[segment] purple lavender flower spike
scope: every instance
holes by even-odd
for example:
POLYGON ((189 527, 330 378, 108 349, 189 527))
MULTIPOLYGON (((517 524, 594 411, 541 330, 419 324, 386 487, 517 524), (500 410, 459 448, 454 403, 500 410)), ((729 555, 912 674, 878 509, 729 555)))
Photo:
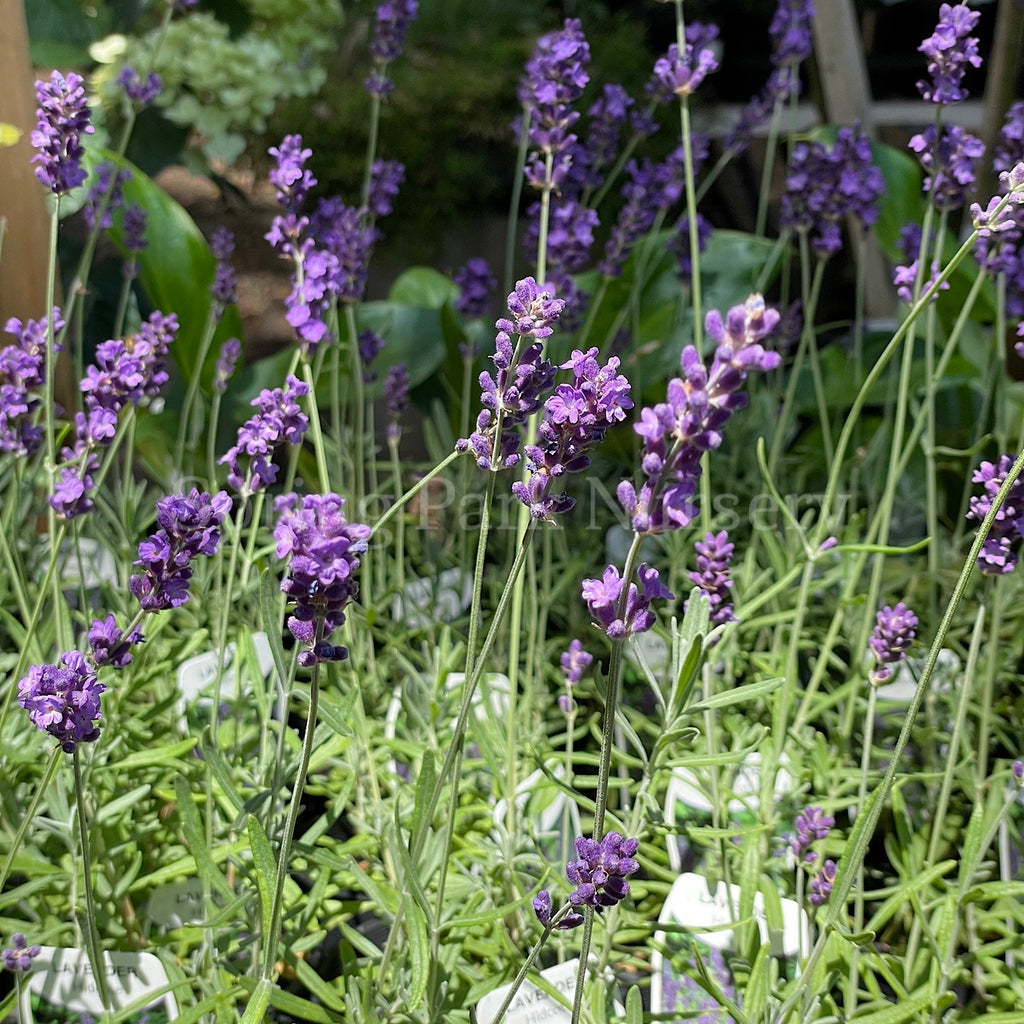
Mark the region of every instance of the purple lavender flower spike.
POLYGON ((272 459, 275 448, 284 443, 294 445, 299 443, 308 426, 309 421, 298 400, 310 392, 307 384, 290 374, 283 389, 264 389, 251 404, 260 410, 238 430, 236 443, 218 462, 229 466, 227 482, 245 500, 257 491, 274 483, 277 477, 277 468, 272 459), (244 474, 240 458, 243 454, 251 458, 248 474, 244 474))
POLYGON ((366 286, 370 251, 377 237, 377 231, 368 224, 362 210, 345 204, 336 199, 324 199, 319 205, 311 220, 311 230, 319 245, 336 261, 331 286, 340 303, 353 303, 361 300, 366 286))
POLYGON ((1024 102, 1015 102, 1008 110, 994 149, 992 165, 997 173, 1008 172, 1024 159, 1024 102))
POLYGON ((41 730, 57 739, 66 753, 73 753, 78 743, 95 741, 100 736, 96 723, 100 716, 100 695, 107 687, 98 682, 95 670, 78 650, 61 654, 61 667, 54 665, 33 666, 26 677, 19 682, 19 704, 28 711, 31 721, 41 730))
POLYGON ((44 186, 58 196, 68 193, 86 180, 87 175, 82 165, 84 151, 80 136, 94 132, 84 89, 84 78, 71 71, 66 77, 55 69, 47 82, 36 82, 36 93, 39 106, 37 112, 37 127, 31 134, 31 142, 39 151, 31 160, 37 165, 35 172, 38 179, 44 186))
POLYGON ((211 556, 218 551, 220 540, 220 526, 231 508, 231 499, 224 490, 212 496, 193 488, 188 496, 179 493, 156 503, 158 529, 139 545, 139 560, 134 564, 143 566, 143 574, 131 576, 129 588, 145 612, 154 612, 180 606, 189 600, 189 582, 193 574, 190 561, 199 555, 211 556))
POLYGON ((235 272, 229 262, 235 249, 235 239, 233 233, 225 227, 221 226, 214 231, 209 242, 211 252, 216 261, 214 283, 210 286, 214 302, 214 314, 219 319, 225 310, 236 301, 237 280, 235 272))
POLYGON ((869 640, 869 646, 875 658, 875 666, 868 675, 873 686, 881 685, 891 677, 894 666, 905 659, 907 651, 915 638, 918 619, 904 603, 900 602, 894 607, 886 606, 877 612, 875 628, 869 640))
POLYGON ((370 93, 382 98, 392 92, 393 84, 385 73, 386 65, 401 55, 407 31, 418 12, 418 0, 384 0, 376 10, 374 34, 370 47, 377 64, 364 84, 370 93))
POLYGON ((811 55, 813 51, 813 37, 811 25, 814 15, 814 8, 811 0, 780 0, 769 29, 769 35, 772 41, 772 63, 777 68, 796 66, 811 55))
MULTIPOLYGON (((1018 477, 997 513, 978 558, 978 570, 985 574, 994 575, 1011 573, 1017 564, 1019 543, 1024 535, 1024 480, 1018 477)), ((996 464, 984 461, 972 476, 973 482, 983 484, 983 494, 971 496, 967 518, 980 524, 989 513, 996 495, 1004 482, 1014 460, 1010 455, 1003 455, 996 464)))
POLYGON ((41 949, 39 945, 28 945, 27 941, 22 933, 14 933, 11 938, 12 948, 5 948, 0 955, 7 970, 18 973, 28 972, 31 968, 33 959, 40 953, 41 949))
POLYGON ((701 84, 707 75, 717 70, 718 63, 710 49, 701 49, 698 53, 694 46, 687 44, 681 55, 677 44, 673 43, 669 47, 666 55, 658 59, 654 66, 653 76, 649 85, 649 91, 658 102, 666 102, 674 96, 683 97, 691 95, 701 84))
POLYGON ((634 106, 634 101, 620 84, 605 84, 599 97, 588 110, 589 123, 585 149, 586 154, 587 184, 593 187, 599 187, 602 177, 599 172, 604 167, 613 163, 619 151, 622 131, 627 122, 630 108, 634 106))
POLYGON ((405 177, 405 168, 399 161, 375 160, 371 168, 368 202, 369 212, 376 218, 387 216, 392 212, 394 203, 405 177))
POLYGON ((570 688, 578 684, 584 673, 593 662, 593 656, 583 649, 580 639, 573 639, 570 644, 568 650, 562 653, 560 660, 561 667, 566 684, 570 688))
POLYGON ((822 808, 815 806, 807 806, 796 818, 796 834, 790 844, 790 848, 798 863, 808 866, 813 864, 817 859, 817 855, 811 848, 814 842, 825 839, 836 822, 833 817, 825 814, 822 808))
POLYGON ((215 370, 212 386, 214 391, 219 394, 224 394, 241 356, 242 348, 239 339, 232 337, 226 340, 221 347, 215 370))
POLYGON ((276 167, 269 173, 269 180, 277 189, 276 197, 279 204, 291 214, 297 214, 310 190, 317 184, 316 179, 304 165, 312 154, 312 150, 302 146, 302 137, 296 133, 285 137, 279 147, 271 147, 267 152, 276 159, 276 167))
POLYGON ((653 626, 656 617, 650 606, 652 599, 673 600, 675 596, 660 581, 657 570, 643 563, 637 571, 642 589, 629 582, 622 618, 617 615, 626 580, 620 577, 617 567, 610 565, 605 569, 602 579, 584 579, 582 589, 582 594, 596 626, 602 629, 611 640, 626 639, 634 634, 647 631, 653 626))
POLYGON ((471 319, 485 316, 490 306, 489 294, 497 287, 497 281, 487 261, 481 258, 470 258, 467 262, 454 276, 454 282, 460 289, 460 295, 455 302, 455 307, 464 318, 471 319))
POLYGON ((910 138, 909 148, 918 154, 918 159, 926 173, 924 187, 931 195, 936 207, 941 210, 955 209, 963 206, 975 183, 974 161, 984 154, 984 143, 956 125, 946 125, 942 127, 940 137, 938 128, 932 123, 921 133, 910 138))
POLYGON ((589 906, 599 910, 616 905, 629 894, 629 884, 625 878, 639 870, 639 864, 635 858, 640 842, 636 839, 624 839, 619 833, 611 831, 599 842, 593 839, 581 837, 576 840, 576 851, 579 859, 568 863, 566 869, 568 880, 577 887, 568 899, 575 908, 589 906))
POLYGON ((95 229, 98 221, 100 227, 105 231, 113 226, 113 211, 124 205, 123 185, 132 179, 131 171, 124 167, 118 169, 112 161, 103 161, 95 168, 93 182, 88 191, 82 210, 83 218, 90 229, 95 229))
POLYGON ((302 667, 311 667, 321 661, 340 661, 347 657, 347 648, 329 643, 331 634, 345 623, 345 607, 357 592, 355 574, 359 567, 359 557, 366 549, 371 530, 363 524, 347 522, 343 514, 344 500, 335 494, 305 496, 300 503, 297 495, 289 494, 275 500, 275 510, 281 514, 273 534, 277 542, 277 558, 290 558, 288 573, 280 589, 296 604, 287 624, 290 632, 303 649, 296 659, 302 667))
MULTIPOLYGON (((40 404, 44 381, 47 340, 47 321, 30 319, 23 324, 18 318, 10 318, 5 325, 5 332, 15 337, 15 343, 0 347, 0 451, 25 456, 35 454, 42 442, 42 429, 34 422, 34 413, 40 404)), ((54 335, 64 327, 59 308, 54 307, 52 314, 54 335)))
POLYGON ((565 308, 564 300, 556 299, 551 291, 538 285, 531 276, 518 282, 506 301, 511 317, 497 320, 496 352, 492 359, 497 370, 496 378, 486 371, 480 375, 482 412, 478 416, 474 433, 458 441, 456 447, 461 452, 472 451, 480 468, 495 471, 516 465, 519 461, 520 433, 518 429, 541 405, 555 378, 556 368, 542 357, 542 341, 553 333, 552 325, 565 308), (519 340, 513 345, 512 336, 519 340))
POLYGON ((1019 786, 1024 786, 1024 761, 1017 759, 1012 763, 1011 770, 1012 776, 1019 786))
POLYGON ((613 356, 603 368, 596 359, 597 347, 584 351, 574 350, 570 359, 560 368, 573 370, 573 383, 560 383, 545 404, 545 413, 538 430, 538 443, 525 448, 530 475, 526 481, 513 483, 512 494, 529 507, 532 518, 551 521, 555 515, 569 511, 576 502, 564 492, 557 496, 550 493, 553 481, 568 473, 582 472, 591 464, 587 451, 601 442, 610 426, 623 420, 633 404, 629 397, 630 385, 628 380, 618 372, 619 360, 613 356))
POLYGON ((696 541, 695 548, 697 555, 697 571, 689 572, 689 579, 709 599, 711 612, 711 623, 715 625, 736 621, 730 599, 733 582, 729 576, 734 546, 729 540, 727 531, 723 530, 717 534, 708 532, 702 541, 696 541))
POLYGON ((384 391, 386 406, 389 417, 389 422, 386 429, 386 436, 389 443, 397 444, 401 436, 402 431, 399 421, 409 406, 409 398, 410 380, 407 368, 404 362, 389 368, 384 383, 384 391))
POLYGON ((131 103, 138 107, 144 107, 149 105, 155 100, 162 90, 162 81, 158 73, 149 72, 147 79, 143 81, 137 70, 127 66, 122 69, 115 82, 122 87, 126 96, 131 103))
POLYGON ((681 359, 682 377, 669 381, 666 402, 642 410, 640 420, 633 428, 644 440, 641 467, 646 479, 638 491, 628 479, 619 484, 616 495, 632 522, 633 531, 642 535, 663 532, 688 525, 697 513, 692 500, 700 475, 700 460, 704 452, 721 446, 722 428, 733 412, 746 406, 749 397, 740 390, 750 372, 771 370, 779 364, 779 354, 766 350, 761 343, 775 330, 780 318, 778 311, 766 307, 761 296, 754 294, 743 305, 731 308, 724 322, 719 312, 711 310, 706 317, 706 332, 717 344, 711 368, 707 369, 693 345, 685 347, 681 359))
POLYGON ((971 10, 966 4, 951 5, 944 3, 940 5, 939 20, 933 35, 924 40, 918 50, 928 58, 928 70, 932 81, 919 81, 916 86, 925 100, 941 105, 946 105, 964 100, 969 94, 961 85, 968 66, 980 67, 982 59, 978 51, 978 39, 969 35, 980 18, 980 12, 971 10))
POLYGON ((94 620, 88 632, 87 639, 91 657, 96 666, 110 665, 116 668, 124 668, 134 660, 130 647, 144 641, 143 633, 136 629, 131 634, 126 636, 117 624, 115 616, 109 613, 105 619, 94 620))
POLYGON ((827 902, 831 894, 834 884, 837 871, 837 863, 828 858, 823 864, 819 873, 810 883, 809 900, 813 906, 819 906, 827 902))

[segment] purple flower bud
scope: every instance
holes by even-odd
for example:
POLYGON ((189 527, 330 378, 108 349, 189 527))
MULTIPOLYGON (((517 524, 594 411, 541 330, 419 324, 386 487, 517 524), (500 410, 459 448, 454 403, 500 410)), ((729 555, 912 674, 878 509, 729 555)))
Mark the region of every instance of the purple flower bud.
POLYGON ((596 626, 602 629, 613 640, 625 639, 635 634, 649 630, 654 625, 655 613, 649 609, 651 601, 656 599, 673 600, 675 596, 661 583, 656 569, 647 567, 646 563, 639 567, 637 575, 641 582, 641 589, 631 582, 626 593, 625 604, 620 618, 619 607, 626 580, 620 577, 617 567, 609 565, 604 572, 602 579, 584 579, 582 589, 582 594, 596 626))
POLYGON ((489 295, 498 284, 487 261, 481 258, 472 258, 454 275, 454 282, 462 291, 455 303, 456 308, 463 317, 470 319, 484 316, 489 308, 489 295))
POLYGON ((41 949, 39 945, 29 946, 22 933, 14 933, 11 938, 12 947, 4 949, 0 955, 3 959, 6 969, 13 972, 20 973, 28 972, 31 968, 33 959, 38 955, 41 949))
POLYGON ((829 859, 824 862, 818 875, 810 883, 809 900, 812 905, 819 906, 827 902, 832 892, 837 870, 837 865, 835 861, 829 859))
POLYGON ((389 442, 397 443, 401 436, 401 427, 398 422, 408 407, 410 382, 408 371, 404 363, 401 363, 389 368, 384 383, 384 392, 386 407, 390 421, 387 427, 387 437, 389 442))
POLYGON ((96 723, 100 716, 100 694, 107 688, 97 680, 95 670, 77 650, 61 654, 61 667, 54 665, 33 666, 26 677, 19 682, 19 704, 29 712, 30 720, 42 731, 47 732, 60 742, 64 752, 73 753, 78 743, 95 741, 100 736, 96 723))
POLYGON ((160 76, 154 72, 150 72, 146 80, 142 80, 137 70, 127 66, 122 69, 116 80, 117 84, 122 87, 128 100, 134 105, 140 107, 148 106, 155 100, 162 90, 162 82, 160 76))
POLYGON ((31 143, 40 151, 31 160, 38 165, 35 172, 39 181, 58 196, 67 193, 85 181, 87 174, 81 165, 84 152, 80 136, 94 132, 86 99, 83 77, 71 71, 66 77, 54 70, 48 82, 36 81, 36 93, 39 106, 37 112, 37 127, 31 134, 31 143))
POLYGON ((233 375, 242 351, 239 339, 233 337, 227 339, 222 345, 216 365, 214 377, 212 383, 213 390, 219 394, 223 394, 227 389, 228 383, 233 375))
POLYGON ((790 847, 798 862, 807 865, 813 864, 818 856, 810 849, 815 841, 824 840, 835 823, 835 819, 816 806, 807 806, 796 818, 796 834, 790 843, 790 847))
POLYGON ((918 619, 902 601, 894 607, 886 606, 876 613, 876 626, 869 641, 869 646, 875 657, 876 667, 870 672, 870 679, 873 685, 880 685, 892 676, 892 667, 905 659, 907 651, 915 638, 918 619))
POLYGON ((697 571, 689 572, 689 580, 707 596, 710 603, 712 625, 735 621, 730 597, 733 581, 729 576, 734 546, 729 540, 727 530, 717 534, 707 533, 703 540, 695 543, 697 555, 697 571))
MULTIPOLYGON (((1007 574, 1015 568, 1018 558, 1015 550, 1024 533, 1024 480, 1018 477, 997 513, 978 559, 978 567, 981 572, 990 575, 1007 574)), ((1010 455, 1000 456, 998 464, 984 461, 973 475, 972 481, 983 485, 983 493, 971 497, 967 519, 980 523, 988 515, 996 495, 1004 482, 1014 460, 1010 455)))

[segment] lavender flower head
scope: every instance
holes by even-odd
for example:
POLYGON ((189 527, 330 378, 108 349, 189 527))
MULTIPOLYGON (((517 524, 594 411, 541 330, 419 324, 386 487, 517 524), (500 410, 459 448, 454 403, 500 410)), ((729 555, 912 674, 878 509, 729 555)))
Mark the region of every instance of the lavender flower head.
POLYGON ((611 640, 626 639, 635 634, 647 631, 653 626, 656 616, 649 606, 654 599, 671 600, 675 597, 660 580, 658 570, 643 563, 636 572, 641 586, 629 583, 624 602, 622 597, 627 581, 621 577, 617 568, 611 565, 606 568, 601 579, 584 579, 582 587, 582 596, 588 607, 595 625, 604 631, 611 640))
POLYGON ((1024 102, 1015 102, 1008 110, 994 149, 992 165, 995 172, 1007 172, 1024 159, 1024 102))
POLYGON ((124 205, 123 186, 132 179, 132 174, 127 167, 118 168, 112 161, 104 160, 96 166, 93 176, 94 180, 89 189, 82 208, 82 216, 91 231, 98 225, 105 231, 113 227, 113 211, 124 205))
MULTIPOLYGON (((987 575, 1009 574, 1017 566, 1019 542, 1024 536, 1024 480, 1019 477, 1011 487, 1003 503, 999 508, 978 558, 978 570, 987 575)), ((996 496, 1014 462, 1010 455, 1002 455, 996 464, 984 460, 972 476, 973 482, 982 484, 983 494, 971 496, 967 518, 980 524, 988 514, 996 496)))
MULTIPOLYGON (((584 922, 580 909, 588 906, 600 911, 621 902, 629 894, 630 888, 626 878, 640 869, 635 856, 640 845, 638 839, 624 839, 619 833, 611 831, 600 841, 584 837, 577 838, 575 843, 578 859, 567 863, 566 872, 569 881, 576 887, 569 897, 569 909, 555 927, 562 929, 573 928, 584 922)), ((550 894, 543 889, 533 901, 534 910, 541 924, 547 926, 552 919, 552 906, 550 894)))
POLYGON ((772 41, 772 63, 776 68, 793 67, 809 57, 813 51, 812 21, 815 13, 812 0, 779 0, 777 8, 769 27, 769 34, 772 41))
POLYGON ((216 261, 215 274, 211 290, 214 302, 214 314, 218 320, 225 310, 236 301, 237 279, 235 272, 229 262, 235 249, 235 239, 233 233, 225 227, 221 226, 216 229, 210 239, 210 250, 216 261))
POLYGON ((561 654, 560 663, 567 687, 573 687, 577 685, 585 672, 593 662, 593 656, 582 648, 582 642, 578 639, 573 639, 570 643, 568 650, 561 654))
POLYGON ((497 281, 487 261, 481 258, 471 258, 454 276, 454 282, 460 289, 460 294, 455 303, 455 307, 464 318, 469 319, 485 316, 490 306, 489 294, 497 287, 497 281))
POLYGON ((98 668, 108 664, 116 668, 127 667, 133 660, 131 647, 144 641, 144 636, 137 628, 127 635, 118 626, 114 614, 108 614, 104 619, 93 620, 87 635, 87 639, 91 659, 98 668))
POLYGON ((39 945, 28 945, 27 941, 22 933, 14 933, 11 938, 12 948, 5 948, 0 955, 7 970, 18 973, 28 972, 31 968, 33 959, 38 955, 41 949, 39 945))
POLYGON ((261 489, 274 483, 277 478, 277 467, 273 461, 274 450, 283 443, 294 445, 300 442, 309 422, 298 401, 309 392, 308 386, 293 375, 288 376, 285 388, 265 389, 250 403, 260 411, 239 428, 236 443, 218 462, 230 466, 226 482, 245 499, 261 489), (241 461, 242 454, 250 458, 248 474, 244 473, 241 461))
POLYGON ((364 84, 370 93, 382 98, 392 92, 393 84, 384 73, 388 63, 401 55, 407 30, 418 13, 418 0, 385 0, 376 9, 374 33, 370 46, 377 64, 364 84))
POLYGON ((716 625, 728 622, 736 621, 730 599, 733 582, 730 575, 734 546, 729 540, 727 531, 723 530, 717 534, 708 532, 702 541, 698 540, 695 544, 697 555, 697 571, 689 572, 689 579, 709 599, 712 624, 716 625))
POLYGON ((707 75, 717 70, 718 63, 710 49, 704 48, 698 52, 693 45, 687 43, 681 55, 678 45, 674 43, 669 46, 667 53, 656 61, 648 90, 657 102, 666 102, 674 96, 682 98, 691 95, 700 86, 707 75))
POLYGON ((790 848, 798 863, 807 866, 812 865, 817 859, 817 855, 811 848, 815 842, 826 839, 835 822, 834 817, 825 814, 822 808, 815 806, 807 806, 796 818, 796 833, 790 843, 790 848))
POLYGON ((571 358, 560 367, 573 370, 573 382, 559 384, 546 402, 544 417, 538 429, 538 443, 525 448, 529 476, 526 482, 515 482, 512 487, 513 494, 529 508, 531 517, 551 521, 555 515, 569 511, 576 502, 563 491, 559 496, 550 493, 553 482, 567 473, 581 472, 590 466, 587 451, 601 442, 610 426, 625 419, 626 412, 634 406, 629 394, 631 386, 627 378, 618 373, 619 359, 613 356, 604 367, 597 362, 598 349, 594 347, 585 352, 574 349, 571 358))
POLYGON ((984 154, 984 143, 957 125, 946 125, 940 130, 932 123, 923 132, 912 137, 908 147, 918 154, 918 159, 926 173, 924 188, 929 192, 936 207, 941 210, 949 210, 963 206, 975 183, 974 161, 984 154))
MULTIPOLYGON (((35 454, 42 442, 42 430, 35 422, 35 411, 40 405, 45 372, 45 356, 47 344, 47 321, 30 319, 24 323, 16 318, 10 318, 5 327, 6 332, 15 338, 15 342, 0 348, 0 451, 23 456, 35 454)), ((52 314, 54 335, 64 327, 59 308, 55 307, 52 314)))
POLYGON ((220 526, 231 508, 231 499, 223 490, 212 496, 193 488, 188 495, 180 494, 170 496, 156 503, 158 529, 138 546, 139 560, 134 564, 143 566, 143 574, 131 576, 129 588, 145 612, 154 612, 180 606, 189 600, 189 585, 193 572, 190 562, 199 555, 211 556, 218 551, 220 539, 220 526))
POLYGON ((144 82, 135 68, 127 66, 122 69, 116 80, 116 84, 120 85, 130 103, 137 107, 144 107, 149 105, 155 100, 162 90, 162 81, 160 75, 155 72, 150 72, 144 82))
POLYGON ((506 301, 512 318, 497 319, 496 352, 492 359, 497 370, 496 378, 486 371, 480 375, 482 412, 478 416, 474 433, 458 441, 456 447, 459 452, 472 451, 480 468, 495 471, 516 465, 519 460, 520 433, 518 429, 540 407, 556 373, 556 368, 542 357, 542 341, 553 333, 552 325, 565 308, 564 300, 556 299, 551 291, 538 285, 531 276, 518 282, 506 301))
POLYGON ((38 180, 48 189, 58 196, 68 193, 86 180, 87 174, 82 165, 84 150, 80 137, 94 131, 86 98, 83 78, 72 71, 66 77, 55 69, 47 82, 36 82, 36 93, 39 106, 37 112, 37 127, 31 134, 31 142, 39 151, 31 160, 38 165, 35 170, 38 180))
POLYGON ((330 635, 344 623, 346 606, 357 592, 355 574, 359 566, 359 555, 365 551, 371 531, 367 525, 347 522, 343 514, 344 499, 335 494, 303 496, 302 502, 294 493, 277 498, 274 509, 281 514, 273 534, 277 542, 277 558, 290 558, 288 573, 280 588, 296 606, 286 625, 303 649, 296 658, 302 667, 311 667, 321 661, 340 661, 347 657, 347 648, 329 643, 330 635))
POLYGON ((928 71, 931 76, 931 81, 922 80, 917 83, 918 89, 925 100, 941 105, 946 105, 964 100, 969 94, 961 85, 968 66, 980 67, 982 59, 978 51, 978 39, 969 35, 980 18, 980 12, 971 10, 966 4, 951 5, 944 3, 940 5, 939 21, 933 34, 922 42, 918 49, 928 58, 928 71))
POLYGON ((269 172, 269 181, 275 186, 277 202, 291 214, 296 215, 301 208, 309 191, 317 184, 317 180, 305 166, 306 162, 312 154, 312 150, 302 146, 302 137, 297 134, 285 136, 279 147, 271 147, 268 151, 271 156, 275 158, 276 166, 269 172))
POLYGON ((242 349, 241 342, 236 338, 232 337, 225 340, 221 347, 218 359, 216 363, 212 386, 213 390, 218 394, 222 394, 226 391, 241 356, 242 349))
POLYGON ((891 677, 894 666, 903 661, 916 635, 917 617, 904 603, 900 602, 894 607, 886 606, 877 612, 875 628, 869 640, 869 646, 875 658, 875 666, 869 673, 870 682, 875 686, 881 685, 891 677))
POLYGON ((383 385, 387 412, 389 416, 389 422, 386 429, 387 442, 397 444, 401 436, 402 431, 399 421, 409 406, 409 398, 410 380, 407 368, 405 363, 401 363, 389 368, 383 385))
POLYGON ((831 859, 827 859, 822 865, 821 870, 811 882, 809 889, 809 902, 814 906, 820 906, 827 902, 832 892, 837 872, 837 863, 831 859))
POLYGON ((705 366, 694 345, 685 346, 681 359, 682 377, 669 381, 666 402, 642 409, 640 422, 633 426, 644 442, 641 466, 646 479, 638 492, 629 480, 620 483, 616 495, 632 523, 633 531, 642 535, 663 532, 688 525, 697 512, 691 500, 700 476, 700 461, 704 452, 721 446, 723 425, 735 411, 746 406, 749 397, 740 390, 750 372, 774 369, 781 359, 760 344, 775 330, 781 316, 776 310, 766 307, 761 295, 751 295, 744 305, 732 307, 724 321, 719 312, 711 310, 706 317, 706 330, 717 345, 710 369, 705 366))
POLYGON ((405 177, 405 168, 399 161, 375 160, 371 167, 367 205, 372 216, 376 218, 387 216, 392 212, 394 201, 398 194, 405 177))
POLYGON ((100 717, 100 696, 106 687, 98 682, 95 670, 79 651, 70 651, 61 655, 61 667, 54 665, 33 666, 26 677, 19 682, 19 704, 28 711, 33 724, 59 741, 65 753, 73 753, 78 743, 95 741, 100 736, 96 723, 100 717))

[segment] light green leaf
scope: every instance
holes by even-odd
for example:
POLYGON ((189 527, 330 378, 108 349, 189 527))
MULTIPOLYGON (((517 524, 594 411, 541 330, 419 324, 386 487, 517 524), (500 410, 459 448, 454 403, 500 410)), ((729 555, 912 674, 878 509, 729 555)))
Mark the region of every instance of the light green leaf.
POLYGON ((720 692, 704 700, 689 706, 686 710, 689 714, 701 713, 707 710, 712 710, 752 702, 776 690, 784 682, 783 677, 775 677, 720 692))
POLYGON ((247 817, 247 828, 253 859, 253 866, 261 903, 262 919, 262 930, 265 943, 276 943, 276 936, 270 936, 271 922, 276 885, 276 865, 267 836, 259 820, 253 814, 247 817))

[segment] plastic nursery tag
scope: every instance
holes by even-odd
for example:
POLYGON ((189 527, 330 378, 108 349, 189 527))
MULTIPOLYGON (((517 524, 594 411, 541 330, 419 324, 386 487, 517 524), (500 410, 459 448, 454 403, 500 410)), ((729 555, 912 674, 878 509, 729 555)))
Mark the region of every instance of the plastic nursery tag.
MULTIPOLYGON (((569 850, 576 836, 583 834, 577 805, 543 770, 537 769, 519 783, 516 789, 517 829, 518 833, 529 832, 536 842, 536 848, 543 865, 564 863, 569 857, 569 850)), ((495 805, 493 816, 496 831, 501 834, 506 833, 508 804, 504 798, 495 805)), ((562 762, 548 762, 546 766, 554 779, 564 779, 567 770, 562 762)))
MULTIPOLYGON (((707 972, 725 995, 733 999, 735 995, 730 963, 735 950, 734 931, 729 927, 736 919, 740 895, 740 887, 719 882, 713 893, 708 880, 700 874, 688 873, 676 878, 658 922, 685 926, 686 932, 658 930, 655 935, 652 959, 651 1011, 656 1014, 678 1013, 688 1021, 698 1014, 706 1024, 728 1024, 732 1017, 696 980, 700 976, 694 957, 700 957, 707 972)), ((793 899, 781 899, 781 921, 769 926, 762 892, 754 895, 753 913, 763 942, 770 942, 772 955, 789 961, 788 967, 793 971, 801 948, 807 949, 808 918, 793 899)))
POLYGON ((410 580, 394 598, 394 615, 396 621, 411 629, 426 629, 438 621, 451 622, 460 617, 469 607, 472 600, 473 584, 472 575, 462 568, 454 567, 442 571, 433 577, 410 580))
POLYGON ((197 877, 159 885, 154 889, 148 902, 147 915, 150 922, 163 928, 172 929, 204 920, 202 883, 197 877))
MULTIPOLYGON (((541 976, 564 997, 564 1002, 555 999, 541 988, 529 981, 523 983, 503 1019, 504 1024, 570 1024, 572 1018, 571 1009, 579 963, 579 959, 575 958, 539 972, 541 976)), ((477 1006, 476 1017, 478 1024, 492 1024, 511 987, 507 984, 486 995, 477 1006)), ((614 1005, 616 1014, 621 1016, 625 1011, 617 1000, 614 1005)), ((608 983, 612 985, 613 979, 609 976, 608 983)), ((587 984, 595 983, 592 977, 587 984)))
MULTIPOLYGON (((21 1017, 23 1024, 83 1024, 98 1018, 104 1011, 86 952, 80 949, 43 947, 33 964, 22 992, 21 1017)), ((178 1017, 176 1002, 170 991, 166 970, 155 955, 148 953, 111 953, 103 953, 109 992, 115 1011, 137 1006, 135 1011, 118 1019, 126 1024, 163 1024, 178 1017)))
MULTIPOLYGON (((673 771, 666 793, 665 820, 670 832, 667 838, 669 861, 676 872, 692 871, 703 860, 704 850, 686 835, 686 827, 711 827, 713 807, 707 794, 709 790, 708 780, 681 766, 673 771), (678 829, 678 834, 672 834, 672 829, 678 829)), ((730 784, 727 769, 720 772, 721 785, 733 795, 727 804, 730 822, 738 827, 750 826, 756 823, 759 806, 761 756, 753 751, 742 762, 730 784)), ((787 759, 782 754, 774 785, 774 799, 776 804, 792 790, 792 778, 786 767, 787 759)))
MULTIPOLYGON (((209 715, 212 704, 212 692, 220 665, 220 655, 218 651, 210 651, 189 659, 179 666, 177 680, 180 695, 179 700, 180 720, 184 729, 188 729, 187 713, 191 707, 202 714, 209 715)), ((225 649, 221 686, 222 701, 227 702, 248 696, 250 685, 247 680, 242 694, 236 694, 236 677, 234 667, 237 646, 230 642, 225 649)), ((255 632, 251 635, 260 671, 265 680, 274 670, 274 662, 267 635, 263 632, 255 632)))

